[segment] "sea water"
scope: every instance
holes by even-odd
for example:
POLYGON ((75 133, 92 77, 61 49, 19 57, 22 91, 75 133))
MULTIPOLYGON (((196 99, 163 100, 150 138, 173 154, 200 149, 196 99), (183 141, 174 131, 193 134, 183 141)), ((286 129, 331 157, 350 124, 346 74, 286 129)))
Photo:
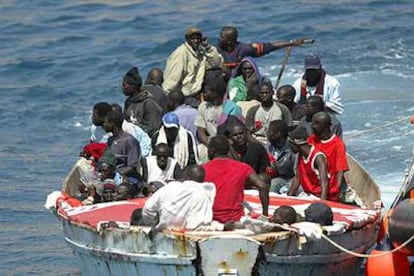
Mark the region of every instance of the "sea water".
MULTIPOLYGON (((84 144, 88 142, 91 111, 93 104, 102 101, 122 104, 124 99, 120 89, 121 76, 132 66, 137 66, 144 77, 151 67, 164 68, 167 56, 183 41, 185 29, 191 25, 199 26, 212 44, 216 43, 220 28, 224 25, 238 26, 240 42, 261 42, 309 37, 317 40, 313 45, 293 49, 280 84, 289 84, 302 75, 304 56, 311 52, 320 55, 325 69, 341 81, 344 96, 345 112, 339 118, 343 124, 345 141, 349 152, 365 167, 380 186, 385 204, 389 206, 397 193, 412 155, 414 127, 408 123, 408 117, 414 113, 414 97, 412 89, 414 77, 414 1, 320 1, 316 0, 270 1, 109 1, 5 1, 0 1, 0 141, 0 275, 56 275, 79 274, 75 258, 64 242, 61 224, 43 206, 47 193, 60 189, 63 179, 75 161, 84 144), (385 128, 377 127, 400 121, 385 128)), ((280 69, 286 51, 279 50, 256 60, 261 71, 274 81, 280 69)))

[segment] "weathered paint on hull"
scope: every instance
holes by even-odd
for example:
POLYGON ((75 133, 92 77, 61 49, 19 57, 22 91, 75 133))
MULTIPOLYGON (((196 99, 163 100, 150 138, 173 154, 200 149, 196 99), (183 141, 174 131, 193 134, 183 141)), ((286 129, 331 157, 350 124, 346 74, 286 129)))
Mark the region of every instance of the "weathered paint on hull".
MULTIPOLYGON (((62 219, 66 241, 78 258, 80 270, 83 275, 216 275, 248 275, 256 274, 263 275, 357 275, 363 260, 342 252, 324 240, 312 241, 302 244, 302 248, 298 249, 297 238, 293 234, 291 238, 275 241, 266 241, 262 243, 248 237, 238 236, 221 236, 211 237, 195 241, 180 235, 159 233, 155 236, 153 242, 145 231, 133 231, 118 229, 107 229, 99 233, 90 228, 77 224, 71 223, 62 219)), ((336 242, 355 252, 364 253, 374 244, 377 231, 376 223, 373 223, 361 229, 330 237, 336 242)))

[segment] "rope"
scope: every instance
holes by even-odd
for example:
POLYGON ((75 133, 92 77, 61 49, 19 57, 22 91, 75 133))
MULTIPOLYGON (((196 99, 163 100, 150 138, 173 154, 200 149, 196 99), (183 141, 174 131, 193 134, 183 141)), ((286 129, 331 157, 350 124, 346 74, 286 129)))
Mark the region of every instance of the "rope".
POLYGON ((410 118, 411 117, 404 117, 404 118, 388 123, 384 125, 369 129, 361 131, 353 135, 348 135, 343 138, 346 139, 357 137, 362 135, 366 133, 372 132, 380 129, 385 128, 394 124, 399 123, 406 120, 410 118))
POLYGON ((333 241, 329 237, 322 233, 322 238, 323 238, 334 246, 340 250, 344 252, 352 255, 358 257, 362 258, 366 258, 381 257, 385 256, 385 255, 393 253, 401 249, 407 245, 414 240, 414 234, 406 241, 404 243, 390 251, 385 252, 383 253, 371 255, 365 254, 356 253, 350 250, 349 250, 333 241))

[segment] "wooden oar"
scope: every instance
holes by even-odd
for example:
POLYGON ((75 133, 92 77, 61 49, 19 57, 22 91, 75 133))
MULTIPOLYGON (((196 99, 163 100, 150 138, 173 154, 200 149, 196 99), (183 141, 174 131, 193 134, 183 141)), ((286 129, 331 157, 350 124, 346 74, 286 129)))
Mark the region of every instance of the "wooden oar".
MULTIPOLYGON (((278 77, 275 83, 274 89, 277 90, 278 86, 279 86, 282 75, 284 71, 284 69, 287 63, 290 56, 291 51, 293 46, 291 46, 286 48, 286 53, 284 59, 282 63, 282 66, 278 75, 278 77)), ((310 44, 314 42, 314 39, 307 39, 303 41, 303 44, 310 44)))

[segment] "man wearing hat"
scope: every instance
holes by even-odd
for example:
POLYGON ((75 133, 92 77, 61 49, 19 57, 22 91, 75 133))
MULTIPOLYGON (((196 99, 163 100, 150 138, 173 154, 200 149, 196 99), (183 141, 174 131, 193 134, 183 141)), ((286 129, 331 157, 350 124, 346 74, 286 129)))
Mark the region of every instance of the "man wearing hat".
POLYGON ((302 187, 305 193, 311 194, 321 198, 330 200, 332 198, 329 190, 327 161, 325 154, 314 146, 309 144, 307 140, 308 136, 305 129, 297 127, 288 137, 288 143, 293 153, 298 153, 298 157, 297 174, 293 180, 288 193, 291 196, 295 195, 300 185, 302 187))
POLYGON ((153 149, 157 145, 163 143, 167 144, 170 147, 172 155, 171 157, 175 158, 182 169, 188 165, 194 164, 198 164, 198 158, 197 149, 196 145, 195 140, 191 132, 180 126, 178 116, 171 112, 167 112, 162 118, 162 126, 158 132, 154 134, 152 141, 153 149))
POLYGON ((294 101, 300 104, 304 104, 307 98, 312 95, 318 95, 322 97, 325 103, 325 108, 340 115, 343 113, 342 94, 340 83, 337 79, 327 74, 325 70, 322 67, 320 58, 316 54, 311 54, 305 57, 305 72, 303 76, 295 81, 293 85, 298 92, 294 101))
POLYGON ((185 42, 177 48, 175 50, 168 58, 164 72, 164 77, 163 88, 168 93, 177 90, 181 90, 186 98, 186 103, 196 107, 198 107, 204 75, 206 70, 221 67, 223 63, 223 59, 214 46, 210 45, 205 37, 203 37, 200 29, 193 27, 187 29, 185 36, 185 42))

